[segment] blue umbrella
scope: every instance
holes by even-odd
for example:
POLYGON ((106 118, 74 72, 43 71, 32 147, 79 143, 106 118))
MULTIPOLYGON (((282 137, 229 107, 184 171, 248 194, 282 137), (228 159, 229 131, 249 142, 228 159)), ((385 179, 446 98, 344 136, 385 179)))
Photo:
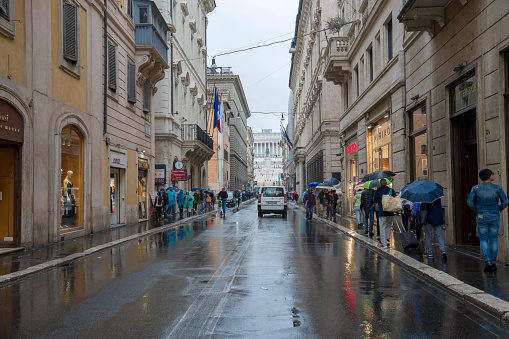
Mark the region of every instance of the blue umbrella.
POLYGON ((204 188, 194 188, 191 190, 196 191, 207 190, 204 188))
POLYGON ((334 178, 328 178, 324 180, 324 183, 327 183, 332 185, 333 186, 338 185, 340 181, 338 179, 334 178))
POLYGON ((400 197, 415 203, 417 202, 424 203, 430 203, 444 196, 443 187, 436 183, 426 180, 420 180, 409 184, 403 188, 400 194, 400 197))
POLYGON ((309 183, 308 186, 309 187, 315 187, 321 184, 320 182, 311 182, 313 183, 309 183))

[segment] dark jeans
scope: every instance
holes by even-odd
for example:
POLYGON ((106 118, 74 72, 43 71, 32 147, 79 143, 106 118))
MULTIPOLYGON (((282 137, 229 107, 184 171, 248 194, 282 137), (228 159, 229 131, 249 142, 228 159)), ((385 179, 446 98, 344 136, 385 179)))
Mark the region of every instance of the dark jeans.
POLYGON ((182 219, 183 215, 183 212, 184 208, 183 204, 179 204, 179 210, 180 216, 182 219))
POLYGON ((161 213, 163 209, 162 207, 156 207, 156 219, 161 219, 161 213))
POLYGON ((377 236, 380 237, 380 225, 378 213, 379 212, 375 211, 376 221, 377 236))
POLYGON ((306 207, 306 216, 308 220, 312 220, 313 214, 313 209, 314 205, 310 204, 307 204, 306 207))
POLYGON ((364 215, 365 227, 365 231, 367 231, 371 233, 373 232, 374 218, 374 211, 371 211, 371 209, 364 209, 364 215))

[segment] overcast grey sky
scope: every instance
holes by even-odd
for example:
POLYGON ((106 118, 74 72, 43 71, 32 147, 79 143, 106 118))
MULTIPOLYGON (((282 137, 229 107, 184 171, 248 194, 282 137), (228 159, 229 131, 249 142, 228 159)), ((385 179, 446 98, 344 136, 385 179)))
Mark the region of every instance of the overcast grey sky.
MULTIPOLYGON (((209 23, 207 30, 208 66, 210 66, 212 57, 218 54, 254 45, 263 44, 293 38, 296 17, 299 0, 215 0, 217 6, 213 12, 208 15, 209 23)), ((289 89, 288 85, 291 56, 289 52, 291 41, 271 46, 223 56, 216 57, 216 64, 220 67, 233 67, 233 72, 240 76, 251 112, 288 112, 289 89)), ((281 115, 264 115, 254 113, 248 121, 248 125, 252 127, 254 133, 261 132, 262 129, 271 129, 275 132, 279 132, 281 115)))

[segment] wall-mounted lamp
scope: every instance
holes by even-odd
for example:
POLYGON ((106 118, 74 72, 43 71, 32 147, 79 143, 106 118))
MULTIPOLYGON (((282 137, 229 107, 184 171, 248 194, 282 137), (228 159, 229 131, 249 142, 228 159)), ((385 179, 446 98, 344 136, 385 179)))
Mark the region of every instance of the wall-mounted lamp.
POLYGON ((291 47, 289 51, 289 53, 293 54, 296 53, 295 43, 295 39, 292 39, 291 47))
POLYGON ((384 115, 384 118, 389 118, 390 114, 389 116, 389 113, 388 113, 384 115))
POLYGON ((370 124, 366 127, 369 129, 373 128, 375 126, 372 124, 370 124))
POLYGON ((281 117, 282 122, 284 120, 285 120, 284 114, 282 112, 281 117))
POLYGON ((182 117, 182 122, 186 122, 188 120, 184 117, 182 117))
POLYGON ((209 67, 213 70, 217 69, 217 65, 215 61, 215 57, 213 57, 211 67, 209 67))
POLYGON ((171 114, 173 115, 178 115, 179 114, 178 111, 176 111, 171 114))
POLYGON ((411 100, 415 101, 419 99, 419 95, 418 94, 412 97, 411 96, 411 100))
POLYGON ((452 70, 456 73, 457 72, 459 72, 466 66, 466 62, 463 62, 459 64, 452 70))

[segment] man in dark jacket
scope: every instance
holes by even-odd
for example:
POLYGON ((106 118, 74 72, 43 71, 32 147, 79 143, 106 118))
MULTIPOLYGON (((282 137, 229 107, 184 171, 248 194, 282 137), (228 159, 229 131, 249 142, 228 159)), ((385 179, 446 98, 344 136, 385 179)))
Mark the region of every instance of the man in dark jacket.
POLYGON ((304 204, 306 207, 306 219, 308 220, 312 220, 313 214, 313 209, 316 204, 316 201, 315 196, 313 193, 312 189, 309 189, 305 195, 304 198, 304 204))
POLYGON ((394 197, 396 196, 395 192, 387 186, 387 181, 384 179, 380 180, 381 187, 376 191, 374 199, 374 203, 378 205, 379 210, 378 215, 378 220, 380 224, 380 241, 383 247, 390 247, 390 239, 392 227, 392 223, 394 214, 393 212, 387 212, 383 210, 382 201, 382 197, 385 195, 391 195, 394 197))
POLYGON ((373 236, 374 216, 374 211, 370 209, 372 208, 374 202, 375 190, 371 189, 367 189, 361 192, 361 203, 360 208, 364 211, 365 223, 365 232, 366 236, 369 232, 369 236, 371 237, 373 236))
POLYGON ((445 245, 443 237, 443 226, 445 223, 442 212, 441 199, 438 199, 431 203, 421 203, 419 207, 420 211, 427 210, 427 220, 424 226, 426 247, 426 253, 423 255, 429 258, 433 258, 432 247, 432 230, 434 230, 437 238, 443 259, 447 258, 445 249, 445 245))

